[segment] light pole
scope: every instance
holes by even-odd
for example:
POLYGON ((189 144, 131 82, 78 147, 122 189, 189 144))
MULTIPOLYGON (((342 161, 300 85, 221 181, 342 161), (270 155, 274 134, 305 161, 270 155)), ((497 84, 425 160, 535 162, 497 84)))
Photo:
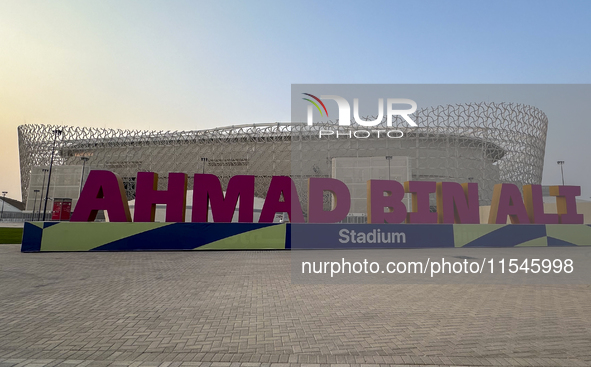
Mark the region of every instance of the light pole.
POLYGON ((57 138, 57 136, 62 134, 62 130, 57 129, 53 131, 54 135, 54 139, 52 149, 52 153, 50 162, 50 166, 48 175, 48 179, 46 191, 45 196, 45 201, 43 215, 43 222, 44 220, 45 222, 48 197, 48 192, 49 192, 51 176, 52 172, 52 168, 54 157, 55 149, 55 145, 57 138))
POLYGON ((81 193, 83 185, 84 176, 85 170, 85 166, 86 162, 90 159, 87 157, 81 157, 81 159, 83 162, 83 166, 81 178, 80 185, 80 193, 81 193))
POLYGON ((46 169, 42 169, 43 175, 43 182, 41 192, 40 206, 39 207, 37 220, 39 220, 40 219, 42 202, 43 202, 43 190, 45 186, 45 183, 46 173, 50 170, 46 169))
POLYGON ((203 161, 202 166, 202 174, 206 173, 205 172, 205 165, 208 160, 208 158, 202 157, 201 158, 202 163, 203 161))
POLYGON ((557 164, 560 165, 561 170, 562 182, 563 187, 565 183, 564 182, 563 166, 565 162, 566 161, 557 161, 557 164))
POLYGON ((2 194, 3 194, 2 207, 2 208, 0 212, 0 220, 2 220, 3 216, 4 205, 6 194, 8 193, 7 191, 3 191, 2 194))
POLYGON ((35 195, 34 206, 33 205, 32 220, 36 219, 35 218, 35 210, 36 206, 37 194, 41 191, 36 189, 34 191, 35 195))
POLYGON ((392 156, 387 156, 385 157, 388 161, 388 180, 392 179, 391 178, 391 164, 392 156))

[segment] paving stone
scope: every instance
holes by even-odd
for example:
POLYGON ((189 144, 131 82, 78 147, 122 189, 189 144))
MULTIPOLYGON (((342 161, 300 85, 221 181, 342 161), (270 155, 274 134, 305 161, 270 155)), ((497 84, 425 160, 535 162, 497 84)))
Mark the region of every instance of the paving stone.
POLYGON ((63 253, 21 254, 17 246, 0 244, 0 367, 107 366, 151 367, 381 367, 394 365, 481 366, 507 365, 538 366, 591 366, 591 289, 586 285, 374 284, 307 285, 291 283, 290 253, 281 251, 170 253, 63 253))

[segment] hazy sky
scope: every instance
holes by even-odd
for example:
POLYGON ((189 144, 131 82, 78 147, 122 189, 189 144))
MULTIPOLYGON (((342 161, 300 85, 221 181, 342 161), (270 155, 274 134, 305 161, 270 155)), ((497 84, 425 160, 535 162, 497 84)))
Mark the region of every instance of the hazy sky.
MULTIPOLYGON (((0 1, 0 189, 15 198, 21 198, 16 126, 26 123, 125 128, 188 130, 245 123, 285 121, 290 120, 290 87, 295 83, 591 83, 591 1, 541 1, 333 1, 234 1, 0 1)), ((544 183, 557 183, 560 176, 555 160, 566 160, 565 173, 567 183, 590 187, 589 162, 573 159, 579 153, 586 152, 591 130, 565 121, 550 121, 550 130, 556 135, 548 142, 544 183)), ((591 197, 591 189, 586 189, 584 196, 591 197)))

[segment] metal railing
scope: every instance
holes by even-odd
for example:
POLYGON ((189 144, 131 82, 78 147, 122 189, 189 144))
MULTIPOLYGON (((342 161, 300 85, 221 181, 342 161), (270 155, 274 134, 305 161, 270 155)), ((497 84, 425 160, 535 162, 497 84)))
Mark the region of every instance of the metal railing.
POLYGON ((38 214, 39 213, 32 214, 34 213, 24 212, 4 212, 1 218, 0 217, 0 222, 20 222, 33 221, 37 220, 38 214))

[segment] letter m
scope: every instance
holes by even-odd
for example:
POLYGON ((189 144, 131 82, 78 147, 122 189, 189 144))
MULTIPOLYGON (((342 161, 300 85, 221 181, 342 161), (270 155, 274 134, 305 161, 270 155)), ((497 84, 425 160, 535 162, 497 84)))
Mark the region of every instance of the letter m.
POLYGON ((406 243, 406 236, 404 232, 394 232, 396 233, 392 233, 392 243, 406 243))
POLYGON ((217 176, 210 174, 195 174, 194 179, 192 218, 192 222, 208 222, 208 208, 211 204, 212 217, 214 222, 231 222, 239 199, 240 201, 238 222, 253 222, 254 197, 255 177, 248 175, 242 175, 234 176, 229 180, 225 196, 224 195, 221 184, 217 176))

